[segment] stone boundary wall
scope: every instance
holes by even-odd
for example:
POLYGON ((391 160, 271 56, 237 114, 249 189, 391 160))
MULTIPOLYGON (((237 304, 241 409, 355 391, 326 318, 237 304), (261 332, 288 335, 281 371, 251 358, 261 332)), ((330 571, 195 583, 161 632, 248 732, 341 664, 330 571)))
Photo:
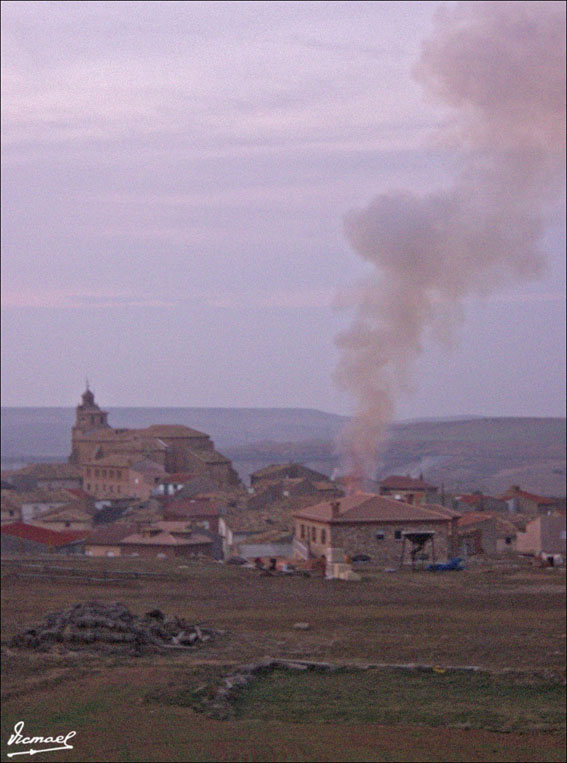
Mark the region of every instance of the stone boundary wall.
MULTIPOLYGON (((220 684, 211 691, 209 686, 203 686, 193 692, 194 698, 194 709, 219 720, 226 720, 235 717, 233 704, 244 688, 259 677, 268 675, 276 670, 285 670, 298 673, 309 672, 366 671, 370 670, 385 671, 393 670, 444 674, 451 673, 528 676, 545 680, 556 680, 557 676, 551 671, 524 671, 512 668, 493 670, 474 665, 466 666, 445 666, 429 664, 411 663, 336 663, 286 659, 269 657, 254 663, 241 665, 223 678, 220 684)), ((565 686, 565 677, 563 673, 561 680, 565 686)))

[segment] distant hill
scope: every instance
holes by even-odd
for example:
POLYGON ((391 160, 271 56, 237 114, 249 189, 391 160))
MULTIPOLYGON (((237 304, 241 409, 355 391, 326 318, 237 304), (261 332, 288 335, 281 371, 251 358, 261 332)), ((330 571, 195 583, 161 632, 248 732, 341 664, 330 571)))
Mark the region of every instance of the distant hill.
MULTIPOLYGON (((210 434, 216 445, 220 449, 256 441, 271 440, 279 442, 314 439, 331 440, 335 438, 347 419, 341 416, 310 409, 250 408, 108 408, 110 425, 116 427, 141 428, 154 424, 183 424, 210 434)), ((16 408, 6 407, 2 409, 1 432, 2 460, 4 464, 13 459, 66 459, 70 452, 71 432, 75 417, 75 408, 16 408)))
MULTIPOLYGON (((417 475, 422 472, 427 479, 450 490, 464 491, 480 489, 488 493, 500 492, 512 484, 519 484, 525 489, 546 495, 565 495, 565 458, 566 420, 558 418, 476 418, 466 419, 423 420, 393 425, 380 455, 376 476, 397 473, 417 475)), ((116 427, 143 427, 156 423, 181 423, 210 434, 219 450, 231 458, 243 480, 252 472, 271 463, 298 461, 329 475, 340 466, 340 455, 336 449, 336 439, 347 418, 310 409, 136 408, 110 408, 109 422, 116 427)), ((2 465, 6 468, 31 461, 66 459, 70 449, 70 433, 74 418, 74 408, 3 408, 2 413, 2 465)))

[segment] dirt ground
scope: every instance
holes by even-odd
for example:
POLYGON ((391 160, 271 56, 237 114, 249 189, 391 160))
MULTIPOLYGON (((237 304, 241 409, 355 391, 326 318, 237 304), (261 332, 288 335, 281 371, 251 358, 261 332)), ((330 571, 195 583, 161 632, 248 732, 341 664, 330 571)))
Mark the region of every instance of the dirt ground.
POLYGON ((565 572, 513 565, 481 566, 457 574, 404 573, 392 574, 366 569, 361 583, 290 577, 264 577, 252 570, 200 562, 143 562, 139 560, 62 560, 54 557, 31 568, 2 560, 3 721, 2 726, 2 760, 12 750, 6 744, 15 723, 23 719, 29 732, 39 736, 76 730, 75 750, 34 755, 35 760, 175 761, 180 760, 226 760, 533 761, 563 760, 565 735, 531 728, 522 733, 500 733, 480 729, 369 724, 259 722, 252 719, 217 721, 171 700, 180 687, 221 675, 235 665, 267 656, 348 662, 415 662, 439 665, 474 665, 493 670, 509 668, 556 677, 565 675, 565 572), (94 599, 124 602, 136 615, 157 607, 169 614, 227 631, 217 641, 192 652, 135 657, 79 651, 26 652, 8 647, 9 637, 43 619, 49 612, 94 599), (158 573, 163 577, 116 580, 116 571, 130 572, 158 573), (310 630, 294 630, 293 624, 308 621, 310 630))

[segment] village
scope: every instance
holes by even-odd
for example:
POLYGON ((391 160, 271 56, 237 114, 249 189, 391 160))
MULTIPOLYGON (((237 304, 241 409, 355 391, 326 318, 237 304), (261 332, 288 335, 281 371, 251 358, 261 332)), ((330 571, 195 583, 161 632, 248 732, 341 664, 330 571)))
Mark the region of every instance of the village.
POLYGON ((13 739, 22 718, 34 733, 75 733, 84 760, 517 760, 561 760, 564 748, 564 680, 565 499, 537 495, 514 485, 497 497, 479 492, 457 494, 427 480, 427 475, 387 474, 375 481, 329 476, 301 463, 274 464, 252 472, 247 485, 207 434, 186 426, 154 424, 142 429, 113 429, 87 386, 76 411, 68 462, 35 463, 2 473, 3 726, 5 739, 13 739))
POLYGON ((143 429, 113 429, 87 385, 77 409, 71 436, 71 454, 67 463, 34 463, 19 469, 2 472, 1 509, 2 554, 77 554, 86 557, 175 559, 193 557, 280 573, 321 574, 325 577, 360 581, 360 572, 369 567, 390 571, 454 568, 496 560, 524 560, 538 566, 562 566, 566 554, 565 499, 537 495, 513 485, 501 495, 492 496, 477 492, 455 495, 427 481, 424 475, 385 475, 377 481, 332 478, 298 463, 277 464, 255 471, 246 487, 228 459, 216 450, 209 435, 182 425, 153 425, 143 429))

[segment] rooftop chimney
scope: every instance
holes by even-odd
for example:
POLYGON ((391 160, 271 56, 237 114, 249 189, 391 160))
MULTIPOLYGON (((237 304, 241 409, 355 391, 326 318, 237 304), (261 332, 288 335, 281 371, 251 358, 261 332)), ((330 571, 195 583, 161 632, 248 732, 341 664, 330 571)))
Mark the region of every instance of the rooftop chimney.
POLYGON ((339 516, 340 506, 340 501, 333 501, 330 503, 331 509, 331 514, 332 518, 335 518, 339 516))

